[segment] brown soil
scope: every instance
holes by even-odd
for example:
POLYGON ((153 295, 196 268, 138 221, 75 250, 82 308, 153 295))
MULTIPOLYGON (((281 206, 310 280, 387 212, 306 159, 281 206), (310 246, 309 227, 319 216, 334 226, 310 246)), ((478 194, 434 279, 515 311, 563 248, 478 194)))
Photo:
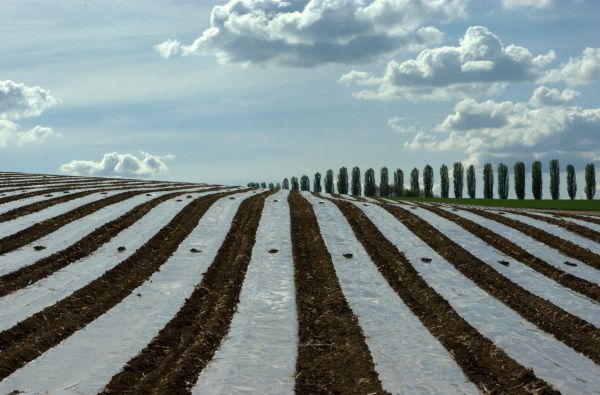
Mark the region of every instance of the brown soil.
POLYGON ((457 224, 478 237, 488 244, 507 255, 539 272, 565 287, 569 288, 586 296, 600 303, 600 287, 596 284, 580 278, 559 269, 549 264, 518 246, 500 235, 474 222, 435 206, 431 205, 421 205, 421 207, 457 224))
POLYGON ((535 393, 539 394, 556 393, 548 384, 536 377, 534 373, 513 360, 503 351, 482 335, 459 315, 444 298, 425 282, 405 256, 394 244, 389 241, 358 207, 348 202, 334 201, 348 221, 357 237, 381 273, 403 301, 428 329, 452 355, 467 377, 484 393, 535 393))
POLYGON ((529 321, 595 362, 600 364, 600 329, 578 317, 563 310, 517 285, 474 256, 437 230, 430 224, 409 211, 398 206, 387 204, 381 205, 399 220, 409 229, 443 257, 459 271, 485 291, 509 307, 529 321))
POLYGON ((275 191, 249 197, 241 204, 233 220, 229 231, 215 258, 191 296, 177 314, 159 333, 143 351, 127 363, 123 371, 113 377, 111 381, 105 389, 103 393, 140 393, 189 394, 200 373, 211 359, 226 335, 235 312, 245 275, 250 261, 265 199, 275 191))
POLYGON ((28 318, 11 328, 0 333, 0 380, 39 356, 94 320, 117 304, 145 281, 162 266, 197 225, 200 219, 215 201, 234 192, 225 192, 195 199, 186 206, 164 227, 143 246, 131 256, 103 275, 59 302, 28 318))
POLYGON ((473 208, 461 207, 462 210, 468 211, 503 224, 513 228, 557 250, 566 255, 581 261, 595 268, 600 270, 600 256, 594 253, 589 250, 537 228, 519 221, 513 220, 504 216, 487 211, 473 208))
POLYGON ((534 219, 546 222, 558 226, 581 236, 587 238, 596 242, 596 243, 600 243, 600 232, 597 232, 587 227, 577 224, 573 222, 557 218, 536 215, 532 212, 527 212, 523 211, 515 212, 508 210, 508 212, 528 217, 534 219))
POLYGON ((340 287, 330 255, 320 234, 320 230, 311 204, 294 190, 288 197, 291 214, 291 231, 299 331, 299 347, 296 368, 296 393, 303 394, 316 393, 359 394, 384 393, 371 356, 357 318, 349 307, 340 287))

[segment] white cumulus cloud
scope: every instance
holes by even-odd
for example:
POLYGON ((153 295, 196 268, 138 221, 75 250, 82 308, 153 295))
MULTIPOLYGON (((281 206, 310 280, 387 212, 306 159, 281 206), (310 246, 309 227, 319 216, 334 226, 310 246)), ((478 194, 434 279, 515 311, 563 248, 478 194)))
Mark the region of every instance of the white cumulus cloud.
POLYGON ((540 9, 547 8, 552 5, 553 1, 551 0, 502 0, 502 4, 505 8, 510 9, 529 8, 536 9, 540 9))
POLYGON ((161 56, 167 58, 176 54, 188 55, 202 53, 214 53, 222 62, 263 64, 269 62, 305 67, 328 63, 348 63, 368 61, 380 55, 404 48, 413 48, 440 41, 442 33, 431 25, 450 21, 465 15, 466 0, 369 0, 297 0, 293 1, 273 0, 229 0, 225 5, 213 7, 209 26, 192 44, 185 45, 176 40, 168 40, 153 47, 161 56))
POLYGON ((100 161, 86 160, 74 160, 59 167, 61 171, 69 174, 80 175, 115 176, 118 177, 148 177, 168 172, 168 167, 165 161, 175 158, 171 155, 162 156, 154 155, 141 151, 139 156, 127 153, 122 154, 114 152, 104 154, 100 161))
POLYGON ((554 59, 554 52, 535 56, 526 48, 514 45, 504 46, 500 38, 482 26, 469 27, 457 46, 444 46, 422 50, 416 58, 402 62, 390 61, 382 77, 359 71, 352 71, 340 77, 340 82, 350 85, 369 86, 373 88, 354 93, 357 98, 387 100, 400 98, 414 100, 431 99, 444 100, 484 93, 491 93, 500 89, 507 83, 536 81, 544 72, 542 68, 554 59))
POLYGON ((551 106, 570 105, 575 103, 576 99, 580 96, 580 92, 570 89, 566 89, 562 91, 555 88, 552 89, 544 86, 540 86, 535 89, 529 103, 535 106, 551 106))
POLYGON ((561 81, 570 86, 575 86, 587 84, 600 79, 600 48, 594 48, 586 47, 581 56, 575 58, 571 57, 567 63, 562 65, 558 68, 549 71, 547 75, 541 80, 544 82, 557 82, 561 81))

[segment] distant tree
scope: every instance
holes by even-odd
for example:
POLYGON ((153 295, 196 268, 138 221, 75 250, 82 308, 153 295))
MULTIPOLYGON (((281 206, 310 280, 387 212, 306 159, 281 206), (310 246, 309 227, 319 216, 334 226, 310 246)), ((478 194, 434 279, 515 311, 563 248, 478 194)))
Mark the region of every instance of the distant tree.
POLYGON ((247 185, 247 187, 251 188, 253 184, 252 182, 248 182, 247 185))
POLYGON ((387 167, 382 167, 380 171, 380 183, 379 188, 380 196, 389 196, 390 192, 388 171, 387 167))
POLYGON ((281 184, 278 182, 276 185, 276 189, 281 189, 281 184))
POLYGON ((364 187, 364 191, 363 191, 365 196, 375 196, 376 194, 376 187, 375 174, 373 169, 369 168, 365 173, 364 187))
POLYGON ((290 188, 290 186, 288 178, 284 178, 282 184, 282 189, 287 190, 291 189, 290 188))
POLYGON ((560 196, 560 173, 559 162, 556 158, 550 161, 550 195, 553 200, 558 200, 560 196))
POLYGON ((333 193, 334 191, 334 175, 333 170, 329 169, 330 170, 327 170, 324 182, 324 188, 326 193, 333 193))
POLYGON ((497 168, 498 174, 498 194, 500 199, 507 199, 509 192, 509 184, 508 167, 504 163, 500 163, 497 168))
POLYGON ((321 175, 318 171, 316 174, 315 172, 313 183, 313 191, 318 193, 322 192, 321 181, 321 175))
POLYGON ((275 187, 273 183, 272 182, 268 184, 268 188, 272 190, 276 188, 275 187))
POLYGON ((296 178, 295 176, 291 178, 291 189, 295 191, 299 190, 299 185, 297 177, 296 178))
POLYGON ((464 171, 463 166, 461 162, 454 163, 453 174, 454 194, 455 198, 463 198, 464 180, 464 171))
POLYGON ((576 175, 575 170, 573 165, 569 164, 566 168, 567 174, 567 191, 570 199, 573 200, 575 199, 577 191, 576 175))
POLYGON ((467 170, 467 191, 469 198, 474 199, 476 195, 476 178, 475 169, 473 165, 470 165, 467 170))
POLYGON ((514 164, 514 170, 515 193, 518 199, 523 200, 525 197, 525 162, 520 161, 514 164))
POLYGON ((448 198, 449 196, 449 177, 448 168, 445 164, 441 166, 440 171, 440 177, 441 197, 444 198, 448 198))
POLYGON ((402 170, 401 169, 397 169, 394 173, 394 194, 397 196, 402 196, 402 195, 404 191, 404 175, 402 170))
POLYGON ((592 163, 588 163, 585 168, 585 193, 588 200, 594 199, 596 188, 595 165, 592 163))
POLYGON ((266 190, 267 186, 266 182, 261 182, 260 186, 261 188, 265 188, 266 190))
POLYGON ((411 192, 412 194, 416 194, 416 196, 419 196, 420 189, 419 180, 419 172, 417 168, 413 168, 411 172, 410 184, 411 186, 411 192))
POLYGON ((532 165, 532 192, 535 200, 540 200, 542 197, 542 165, 540 161, 535 161, 532 165))
POLYGON ((337 185, 338 193, 341 194, 348 194, 349 186, 348 176, 348 172, 346 167, 342 167, 339 171, 337 179, 337 185))
POLYGON ((300 185, 300 189, 303 191, 310 191, 310 181, 308 176, 307 175, 303 175, 301 178, 300 185))
POLYGON ((351 194, 355 196, 359 196, 361 193, 361 176, 359 167, 355 166, 352 170, 351 179, 351 194))
POLYGON ((423 178, 424 196, 427 197, 433 197, 433 168, 428 164, 424 167, 423 172, 423 178))
POLYGON ((483 170, 484 188, 484 199, 493 199, 494 191, 494 179, 493 168, 491 163, 486 163, 483 170))

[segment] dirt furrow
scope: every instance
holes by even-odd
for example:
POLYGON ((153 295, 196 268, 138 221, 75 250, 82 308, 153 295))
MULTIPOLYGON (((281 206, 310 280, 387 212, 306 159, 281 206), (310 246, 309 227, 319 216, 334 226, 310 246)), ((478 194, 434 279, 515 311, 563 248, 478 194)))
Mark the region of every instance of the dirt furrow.
POLYGON ((509 357, 504 351, 493 344, 490 340, 483 336, 457 313, 444 298, 428 285, 398 248, 386 238, 361 210, 352 203, 338 200, 332 200, 342 212, 350 224, 355 234, 381 273, 403 301, 427 328, 452 355, 465 374, 482 392, 501 393, 555 393, 548 384, 536 377, 534 373, 509 357))
POLYGON ((600 329, 578 317, 563 310, 517 285, 474 256, 437 230, 430 224, 404 208, 394 205, 382 204, 382 206, 464 275, 492 296, 544 331, 552 335, 570 347, 586 356, 596 363, 600 363, 600 329))
MULTIPOLYGON (((110 240, 122 231, 135 223, 155 207, 161 203, 187 192, 179 191, 157 197, 135 207, 130 211, 116 219, 101 226, 72 245, 52 255, 42 259, 29 266, 24 267, 16 271, 0 277, 0 298, 17 290, 34 283, 48 276, 74 262, 83 258, 92 253, 110 240)), ((206 192, 216 190, 216 188, 206 190, 206 192)))
POLYGON ((502 210, 510 213, 519 215, 546 222, 560 227, 576 234, 594 241, 597 243, 600 243, 600 232, 597 232, 587 227, 577 224, 573 222, 558 218, 543 216, 536 215, 532 212, 520 211, 502 210))
POLYGON ((84 287, 57 303, 37 313, 13 327, 0 333, 0 380, 34 359, 95 319, 117 304, 145 281, 162 266, 197 225, 200 219, 216 200, 237 192, 225 192, 195 199, 187 205, 164 227, 143 246, 121 263, 84 287))
POLYGON ((464 210, 498 222, 513 228, 557 250, 566 255, 574 258, 596 269, 600 269, 600 256, 587 249, 537 228, 528 224, 508 218, 500 214, 496 214, 485 210, 463 207, 460 208, 464 210))
POLYGON ((251 256, 257 230, 265 200, 273 191, 252 196, 241 203, 225 239, 212 263, 190 297, 176 315, 159 333, 143 351, 127 363, 123 371, 113 377, 111 381, 105 389, 103 393, 150 393, 179 394, 190 393, 201 371, 212 358, 229 329, 230 323, 237 306, 242 285, 251 256))
POLYGON ((478 237, 491 246, 542 274, 550 278, 562 286, 569 288, 588 297, 593 300, 600 302, 600 287, 596 284, 573 275, 557 268, 530 253, 498 234, 472 221, 433 205, 421 205, 419 206, 457 224, 466 230, 478 237))

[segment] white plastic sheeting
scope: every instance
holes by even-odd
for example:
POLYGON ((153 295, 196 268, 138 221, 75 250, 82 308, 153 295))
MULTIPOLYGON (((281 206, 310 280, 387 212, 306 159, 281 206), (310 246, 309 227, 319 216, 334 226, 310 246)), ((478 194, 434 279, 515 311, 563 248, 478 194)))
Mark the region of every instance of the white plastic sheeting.
MULTIPOLYGON (((392 393, 413 394, 427 394, 438 393, 453 394, 478 393, 477 389, 464 375, 452 357, 402 301, 378 270, 358 240, 341 212, 332 202, 327 201, 323 204, 319 204, 319 199, 309 194, 303 193, 313 206, 321 230, 321 234, 331 255, 337 276, 346 300, 358 319, 384 389, 392 393), (353 253, 352 259, 344 258, 344 253, 353 253)), ((356 202, 357 207, 365 204, 356 202)))
MULTIPOLYGON (((120 233, 93 253, 71 264, 43 279, 15 292, 0 298, 0 331, 6 330, 21 321, 66 297, 102 275, 132 255, 158 232, 169 223, 172 219, 189 201, 177 202, 178 198, 174 198, 160 204, 131 226, 120 233), (118 252, 118 248, 122 246, 126 247, 126 251, 118 252)), ((192 194, 193 198, 197 198, 214 192, 192 194)))
POLYGON ((423 208, 419 208, 411 212, 430 224, 460 246, 504 276, 523 288, 563 309, 600 328, 600 304, 570 289, 566 288, 522 263, 517 261, 494 248, 458 225, 423 208), (499 263, 500 260, 508 262, 508 267, 499 263))
MULTIPOLYGON (((578 277, 600 285, 600 271, 581 262, 573 258, 564 255, 559 251, 543 243, 538 241, 515 229, 473 213, 459 209, 451 212, 479 224, 500 235, 535 256, 547 263, 559 269, 578 277), (564 262, 568 262, 576 264, 577 266, 566 265, 564 262)), ((446 210, 451 211, 449 208, 441 207, 446 210)))
POLYGON ((294 272, 290 233, 290 215, 287 201, 288 191, 279 191, 266 200, 256 237, 256 243, 253 249, 252 256, 240 295, 240 301, 231 323, 229 333, 212 359, 199 376, 197 384, 192 390, 192 394, 274 394, 293 393, 295 384, 294 377, 298 343, 298 328, 295 297, 294 272), (272 249, 278 249, 278 253, 268 253, 272 249))
MULTIPOLYGON (((595 223, 583 220, 569 217, 558 214, 557 216, 562 220, 574 223, 578 225, 586 227, 600 233, 600 224, 595 223)), ((555 218, 554 214, 543 212, 534 212, 533 214, 543 217, 551 218, 555 218)))
POLYGON ((376 205, 364 206, 359 206, 388 240, 395 244, 406 256, 426 282, 438 292, 460 315, 483 335, 492 341, 512 358, 526 367, 532 368, 538 377, 550 383, 558 390, 570 394, 587 394, 598 393, 600 386, 600 366, 525 320, 515 312, 488 294, 463 275, 388 212, 376 205), (432 259, 431 263, 423 263, 419 260, 424 257, 432 259))
POLYGON ((150 278, 114 307, 87 326, 0 382, 0 393, 7 393, 16 390, 27 394, 50 393, 73 394, 91 394, 100 392, 133 356, 139 353, 176 314, 201 280, 204 273, 212 262, 228 231, 238 207, 245 198, 252 196, 252 192, 237 194, 237 199, 233 200, 226 197, 215 202, 202 218, 196 228, 182 243, 174 254, 150 278), (190 248, 198 248, 203 253, 191 253, 190 248))

